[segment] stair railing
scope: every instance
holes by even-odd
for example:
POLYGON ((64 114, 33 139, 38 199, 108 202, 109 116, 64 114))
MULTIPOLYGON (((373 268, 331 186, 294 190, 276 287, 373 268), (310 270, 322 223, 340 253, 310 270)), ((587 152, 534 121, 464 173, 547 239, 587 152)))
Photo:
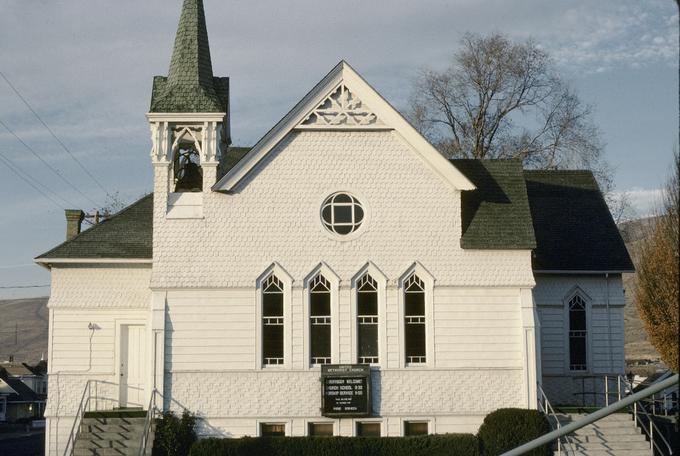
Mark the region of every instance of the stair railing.
POLYGON ((74 454, 76 441, 80 433, 81 424, 85 413, 93 410, 98 411, 100 401, 112 401, 111 397, 99 397, 99 384, 116 386, 118 384, 106 381, 89 379, 86 382, 76 414, 69 435, 63 454, 65 456, 71 456, 74 454))
POLYGON ((160 394, 155 387, 151 393, 144 425, 144 430, 141 439, 139 452, 139 456, 145 456, 147 451, 148 445, 148 441, 154 426, 155 417, 160 411, 156 405, 156 395, 163 397, 160 394))
MULTIPOLYGON (((660 455, 664 455, 673 456, 673 449, 662 433, 655 424, 652 416, 647 411, 643 399, 633 403, 628 409, 631 410, 635 424, 642 429, 649 439, 650 445, 651 455, 654 456, 656 449, 660 455), (668 451, 664 452, 656 440, 657 436, 668 451), (647 423, 642 420, 641 416, 646 417, 647 423)), ((633 387, 624 376, 620 376, 620 380, 632 393, 633 387)), ((673 377, 677 382, 678 374, 673 377)), ((655 392, 650 395, 654 398, 655 392)), ((656 384, 654 384, 647 388, 650 388, 656 384)))
MULTIPOLYGON (((678 384, 679 378, 678 373, 671 377, 651 385, 643 390, 625 397, 618 401, 608 406, 588 415, 577 421, 570 423, 505 453, 500 456, 519 456, 556 440, 618 411, 626 408, 652 395, 678 384)), ((652 443, 651 453, 654 454, 654 449, 659 447, 652 443)), ((667 455, 674 455, 672 448, 667 455)))
POLYGON ((64 452, 64 456, 68 456, 73 455, 75 447, 75 442, 80 432, 80 427, 84 414, 88 408, 91 396, 91 388, 92 380, 87 380, 85 387, 83 391, 73 424, 71 429, 69 435, 64 452))
MULTIPOLYGON (((550 424, 554 431, 561 428, 561 423, 540 384, 537 384, 537 389, 539 396, 538 407, 539 405, 539 410, 549 417, 548 420, 550 423, 550 418, 554 418, 555 425, 550 424)), ((574 450, 571 442, 568 436, 566 435, 556 439, 557 443, 557 452, 558 456, 562 456, 562 439, 564 438, 568 452, 568 454, 574 454, 574 450)))

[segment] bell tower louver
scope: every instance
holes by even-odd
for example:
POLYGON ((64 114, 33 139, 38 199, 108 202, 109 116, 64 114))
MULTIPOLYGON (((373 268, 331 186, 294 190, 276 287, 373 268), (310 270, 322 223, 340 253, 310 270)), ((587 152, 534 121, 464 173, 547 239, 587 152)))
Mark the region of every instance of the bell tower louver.
MULTIPOLYGON (((152 142, 151 158, 154 165, 156 195, 167 194, 168 216, 183 211, 172 211, 172 203, 182 199, 180 206, 197 207, 202 193, 209 192, 211 187, 216 183, 223 154, 230 142, 229 113, 229 77, 213 77, 212 66, 203 0, 184 0, 175 40, 168 76, 154 76, 150 108, 147 117, 150 123, 152 142)), ((201 210, 188 211, 196 216, 201 210)))

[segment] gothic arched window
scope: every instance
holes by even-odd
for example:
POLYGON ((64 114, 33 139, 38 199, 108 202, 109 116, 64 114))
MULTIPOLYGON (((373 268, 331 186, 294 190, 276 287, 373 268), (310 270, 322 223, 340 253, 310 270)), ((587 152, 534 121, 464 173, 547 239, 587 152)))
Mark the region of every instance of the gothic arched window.
POLYGON ((284 286, 282 281, 272 274, 262 283, 262 361, 263 366, 274 365, 280 365, 284 364, 284 286))
POLYGON ((425 308, 425 283, 414 273, 405 280, 403 289, 404 295, 404 340, 406 364, 422 364, 426 362, 426 341, 425 308))
POLYGON ((587 310, 586 301, 579 295, 575 295, 570 299, 568 312, 569 318, 569 366, 571 371, 587 371, 587 310))
POLYGON ((327 364, 331 364, 331 284, 323 275, 319 274, 311 281, 309 288, 309 307, 310 329, 310 361, 312 365, 327 364))
POLYGON ((357 343, 358 351, 357 355, 359 364, 375 364, 379 363, 378 341, 378 285, 376 280, 367 273, 358 280, 356 288, 357 298, 357 320, 358 332, 357 343))

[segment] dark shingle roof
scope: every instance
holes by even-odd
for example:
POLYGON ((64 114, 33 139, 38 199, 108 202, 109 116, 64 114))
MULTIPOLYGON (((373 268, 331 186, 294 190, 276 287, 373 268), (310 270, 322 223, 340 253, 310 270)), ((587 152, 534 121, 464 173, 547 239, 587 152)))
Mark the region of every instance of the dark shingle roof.
POLYGON ((578 171, 572 170, 548 171, 526 170, 525 174, 530 206, 538 245, 534 253, 533 262, 533 270, 553 271, 633 271, 633 265, 625 246, 595 179, 590 171, 578 171))
POLYGON ((41 400, 39 396, 19 379, 8 375, 8 374, 4 369, 0 369, 0 378, 16 393, 8 394, 7 399, 8 403, 17 402, 36 402, 41 400))
POLYGON ((229 82, 228 78, 217 78, 213 75, 207 30, 203 4, 203 0, 185 0, 178 26, 168 77, 158 76, 154 77, 150 112, 227 112, 229 82))
POLYGON ((87 230, 38 257, 42 259, 73 258, 91 259, 102 258, 141 259, 152 259, 152 227, 153 195, 151 194, 142 198, 110 218, 87 230))
MULTIPOLYGON (((74 258, 93 259, 97 258, 148 259, 152 259, 152 230, 153 194, 149 194, 121 211, 109 219, 81 233, 73 239, 67 241, 37 258, 44 259, 55 259, 74 258)), ((241 160, 251 148, 241 147, 229 147, 224 160, 224 172, 227 172, 241 160)))
POLYGON ((223 163, 223 174, 225 174, 235 166, 252 148, 248 147, 230 147, 227 152, 224 158, 223 163))
POLYGON ((461 202, 462 208, 462 231, 461 246, 466 249, 533 249, 536 245, 527 196, 522 165, 519 160, 491 160, 457 159, 451 162, 476 186, 475 190, 462 192, 461 202))

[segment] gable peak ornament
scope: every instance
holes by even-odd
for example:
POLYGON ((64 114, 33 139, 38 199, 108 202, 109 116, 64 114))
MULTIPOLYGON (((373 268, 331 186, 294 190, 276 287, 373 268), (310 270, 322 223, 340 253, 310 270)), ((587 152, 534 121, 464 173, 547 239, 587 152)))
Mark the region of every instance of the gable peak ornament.
POLYGON ((384 127, 375 114, 353 93, 343 84, 342 84, 334 91, 315 109, 305 118, 300 125, 301 128, 367 128, 384 127))

